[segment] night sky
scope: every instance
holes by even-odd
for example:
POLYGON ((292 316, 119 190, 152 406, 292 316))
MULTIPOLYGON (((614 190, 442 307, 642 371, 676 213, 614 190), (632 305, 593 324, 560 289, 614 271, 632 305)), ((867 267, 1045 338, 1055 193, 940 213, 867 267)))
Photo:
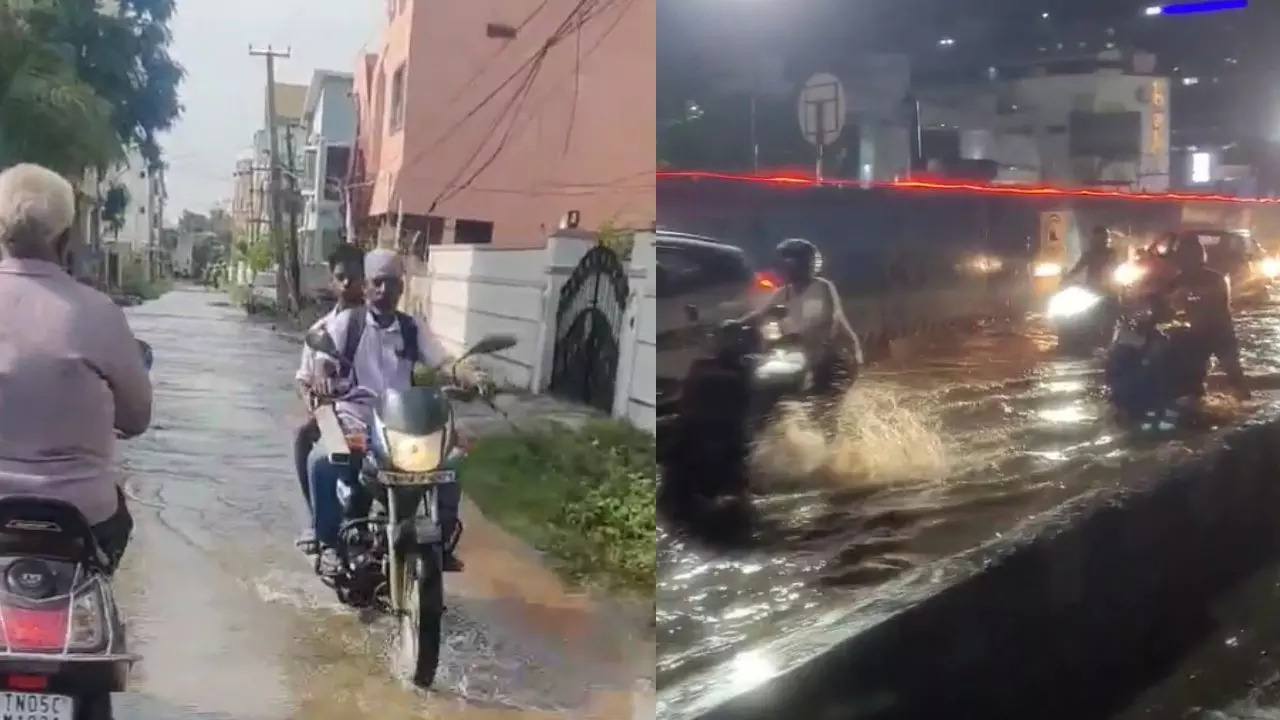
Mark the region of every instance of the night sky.
POLYGON ((1249 9, 1188 16, 1143 17, 1142 9, 1153 3, 1130 0, 658 0, 658 86, 660 108, 671 109, 683 103, 680 97, 715 92, 698 84, 700 59, 709 53, 726 63, 755 54, 784 57, 797 82, 814 67, 839 66, 839 58, 862 53, 902 53, 911 57, 916 80, 978 79, 992 66, 1002 67, 1049 54, 1093 54, 1113 43, 1154 52, 1159 60, 1158 72, 1174 76, 1173 129, 1190 140, 1247 137, 1280 140, 1280 42, 1280 0, 1254 0, 1249 9), (1196 77, 1196 85, 1182 85, 1182 77, 1196 77))

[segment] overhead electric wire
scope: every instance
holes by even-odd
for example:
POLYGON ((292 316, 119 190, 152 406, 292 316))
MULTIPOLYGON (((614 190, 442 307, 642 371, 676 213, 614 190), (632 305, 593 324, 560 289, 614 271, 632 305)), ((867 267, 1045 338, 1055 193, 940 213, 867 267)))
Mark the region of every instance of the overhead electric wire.
MULTIPOLYGON (((429 207, 428 214, 441 202, 450 199, 474 181, 476 177, 491 165, 501 153, 510 137, 519 118, 519 114, 533 87, 551 49, 562 41, 591 14, 590 10, 601 0, 579 0, 556 29, 541 45, 539 50, 493 92, 463 118, 472 117, 508 84, 527 68, 527 72, 520 86, 498 116, 469 158, 461 164, 458 172, 445 183, 429 207), (489 144, 502 121, 509 121, 494 150, 465 181, 458 183, 459 178, 466 172, 489 144)), ((423 152, 415 155, 415 159, 423 152)))
MULTIPOLYGON (((574 9, 544 46, 539 59, 531 71, 526 84, 522 85, 519 106, 493 151, 460 184, 456 181, 474 161, 492 137, 492 132, 482 141, 475 154, 464 163, 461 170, 443 186, 440 193, 432 203, 430 213, 440 203, 453 198, 466 189, 495 162, 505 148, 519 118, 519 112, 528 96, 544 60, 552 47, 573 32, 580 32, 585 24, 617 6, 626 4, 619 16, 605 31, 605 37, 616 28, 632 0, 580 0, 574 9)), ((603 40, 603 36, 592 46, 593 50, 603 40)), ((566 151, 570 139, 566 135, 566 151)))

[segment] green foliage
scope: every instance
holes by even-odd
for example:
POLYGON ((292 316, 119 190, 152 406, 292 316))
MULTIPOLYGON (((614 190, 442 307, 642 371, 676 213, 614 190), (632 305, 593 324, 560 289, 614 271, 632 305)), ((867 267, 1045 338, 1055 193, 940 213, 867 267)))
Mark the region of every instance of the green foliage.
POLYGON ((140 259, 127 260, 121 270, 120 293, 127 296, 133 296, 146 300, 152 300, 157 298, 172 289, 172 283, 168 278, 158 277, 148 281, 144 260, 140 259))
POLYGON ((273 250, 269 241, 264 239, 255 240, 247 238, 241 238, 235 242, 235 251, 236 259, 248 263, 251 270, 256 273, 266 270, 273 266, 275 260, 273 250))
POLYGON ((559 425, 536 428, 522 433, 482 438, 462 466, 462 483, 465 490, 489 516, 546 553, 558 568, 574 579, 651 595, 655 580, 656 491, 657 471, 653 436, 621 421, 592 421, 576 432, 559 425))
POLYGON ((137 147, 150 168, 162 166, 157 134, 169 129, 182 111, 177 94, 184 72, 168 53, 173 0, 120 0, 116 14, 99 13, 97 0, 0 0, 0 165, 24 161, 37 162, 75 178, 88 168, 104 171, 123 158, 123 147, 137 147))
POLYGON ((170 128, 182 111, 177 92, 185 72, 167 53, 171 37, 168 25, 174 10, 174 0, 120 0, 116 14, 98 12, 98 0, 42 0, 28 5, 22 13, 39 37, 71 49, 76 75, 110 103, 112 124, 118 137, 127 145, 138 148, 149 168, 162 165, 157 135, 170 128))
POLYGON ((122 157, 122 142, 112 123, 113 105, 76 71, 74 48, 45 34, 31 16, 55 11, 57 4, 15 7, 10 0, 0 0, 0 167, 26 161, 38 163, 72 177, 77 177, 87 168, 104 169, 122 157))
POLYGON ((101 208, 101 217, 105 229, 115 237, 124 227, 126 211, 131 198, 128 189, 123 185, 114 181, 108 188, 103 197, 101 208))
POLYGON ((602 223, 597 232, 597 240, 598 244, 608 248, 618 255, 624 262, 629 261, 634 245, 634 232, 617 228, 612 220, 602 223))

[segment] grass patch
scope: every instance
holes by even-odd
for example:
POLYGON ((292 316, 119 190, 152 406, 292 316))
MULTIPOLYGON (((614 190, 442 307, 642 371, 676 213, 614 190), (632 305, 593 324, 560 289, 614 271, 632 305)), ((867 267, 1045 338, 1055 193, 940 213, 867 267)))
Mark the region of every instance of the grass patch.
POLYGON ((620 421, 590 421, 579 431, 561 425, 547 426, 516 434, 482 437, 462 466, 463 488, 485 514, 547 555, 555 568, 576 582, 650 596, 654 593, 656 560, 655 545, 656 524, 655 505, 657 474, 653 436, 620 421))

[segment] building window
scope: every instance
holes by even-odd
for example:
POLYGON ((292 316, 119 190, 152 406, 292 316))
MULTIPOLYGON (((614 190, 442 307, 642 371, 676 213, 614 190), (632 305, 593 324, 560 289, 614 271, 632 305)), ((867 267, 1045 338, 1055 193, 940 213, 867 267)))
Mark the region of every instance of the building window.
POLYGON ((405 89, 404 85, 406 68, 403 62, 394 72, 391 78, 389 132, 396 133, 402 129, 404 121, 405 89))
POLYGON ((493 239, 494 224, 492 222, 475 220, 457 219, 455 223, 455 244, 491 244, 493 239))

